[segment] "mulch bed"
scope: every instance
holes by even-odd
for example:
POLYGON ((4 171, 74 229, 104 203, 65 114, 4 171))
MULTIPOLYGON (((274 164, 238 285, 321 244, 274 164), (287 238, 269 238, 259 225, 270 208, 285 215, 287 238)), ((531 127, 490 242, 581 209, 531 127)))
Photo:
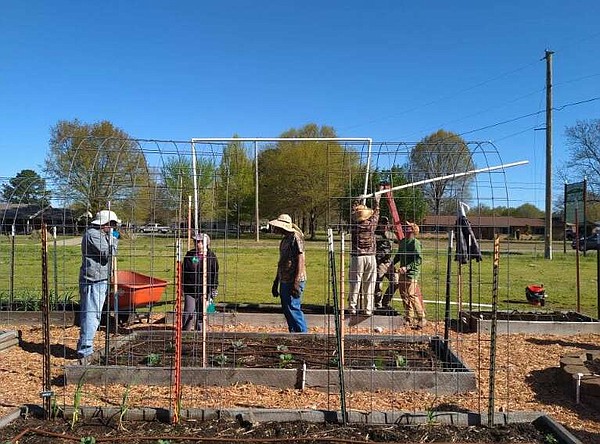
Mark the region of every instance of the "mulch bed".
MULTIPOLYGON (((271 335, 249 336, 236 335, 210 334, 207 338, 206 348, 209 366, 224 368, 295 368, 303 362, 309 369, 332 369, 338 367, 338 358, 335 338, 324 336, 298 335, 290 337, 271 335)), ((443 364, 429 345, 429 341, 375 340, 363 338, 346 338, 345 343, 345 368, 360 369, 438 371, 443 371, 443 364)), ((137 334, 130 340, 124 338, 124 345, 110 355, 108 365, 131 366, 139 365, 168 367, 173 365, 175 350, 171 336, 164 337, 149 332, 137 334)), ((201 337, 191 335, 182 339, 182 367, 202 366, 201 351, 201 337)))
POLYGON ((0 431, 0 442, 18 439, 19 444, 65 443, 70 442, 91 443, 95 441, 85 439, 93 436, 96 442, 117 442, 133 444, 153 442, 170 443, 224 442, 233 443, 344 443, 373 442, 391 443, 395 442, 410 443, 548 443, 549 431, 539 430, 533 425, 528 423, 490 428, 484 427, 461 427, 435 423, 411 426, 403 425, 376 426, 372 425, 343 425, 303 422, 269 422, 252 424, 242 420, 183 421, 176 425, 157 422, 128 422, 91 420, 74 423, 59 419, 47 421, 32 418, 27 420, 19 419, 0 431))
MULTIPOLYGON (((600 335, 588 334, 571 336, 531 335, 499 336, 497 343, 496 411, 544 411, 586 443, 600 442, 600 414, 594 407, 584 404, 575 404, 574 394, 570 384, 562 382, 559 361, 562 355, 573 352, 599 349, 600 335)), ((384 391, 352 393, 348 395, 347 409, 362 411, 398 411, 419 412, 439 410, 486 412, 489 378, 489 336, 479 333, 451 333, 452 348, 469 368, 476 372, 478 379, 478 391, 454 396, 444 396, 420 392, 398 393, 384 391)), ((314 390, 273 389, 249 384, 239 384, 231 387, 184 387, 182 405, 186 408, 268 408, 340 410, 338 393, 325 393, 314 390)), ((20 330, 21 345, 0 353, 0 414, 4 415, 24 404, 41 404, 43 342, 41 327, 34 325, 0 325, 0 330, 20 330)), ((106 385, 102 387, 85 387, 81 396, 81 406, 120 406, 126 393, 131 407, 150 407, 172 409, 170 387, 106 385)), ((63 366, 74 362, 76 343, 79 331, 77 327, 51 327, 51 365, 52 389, 59 405, 73 405, 76 387, 63 385, 63 366)), ((286 330, 238 325, 221 327, 228 332, 242 331, 269 334, 286 330)), ((443 330, 443 324, 430 323, 422 334, 439 335, 443 330)), ((104 342, 104 332, 99 332, 97 339, 98 350, 104 342)), ((352 333, 372 333, 367 330, 358 329, 352 333)), ((316 327, 310 333, 325 333, 316 327)), ((405 330, 388 334, 407 334, 405 330)))

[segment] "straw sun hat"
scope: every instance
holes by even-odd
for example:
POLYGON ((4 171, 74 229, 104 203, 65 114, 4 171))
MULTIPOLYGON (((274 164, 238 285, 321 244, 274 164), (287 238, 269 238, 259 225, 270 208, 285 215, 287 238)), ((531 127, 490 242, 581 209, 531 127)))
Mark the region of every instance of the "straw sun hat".
POLYGON ((373 210, 364 205, 360 204, 362 205, 357 205, 354 209, 354 219, 358 222, 362 222, 368 219, 372 216, 373 212, 373 210))
POLYGON ((419 226, 416 223, 408 222, 407 223, 406 231, 408 232, 412 232, 416 235, 415 236, 419 235, 420 230, 419 226))
POLYGON ((277 217, 279 218, 269 221, 269 225, 271 226, 280 228, 288 232, 294 232, 294 228, 291 217, 287 214, 282 214, 277 217))

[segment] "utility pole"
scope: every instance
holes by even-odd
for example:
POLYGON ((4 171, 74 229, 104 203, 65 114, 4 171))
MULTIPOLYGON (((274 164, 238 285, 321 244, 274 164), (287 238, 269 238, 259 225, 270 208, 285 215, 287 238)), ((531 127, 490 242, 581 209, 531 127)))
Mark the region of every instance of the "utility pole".
POLYGON ((549 50, 545 50, 546 70, 546 172, 545 207, 545 259, 552 260, 552 106, 552 58, 553 52, 549 50))

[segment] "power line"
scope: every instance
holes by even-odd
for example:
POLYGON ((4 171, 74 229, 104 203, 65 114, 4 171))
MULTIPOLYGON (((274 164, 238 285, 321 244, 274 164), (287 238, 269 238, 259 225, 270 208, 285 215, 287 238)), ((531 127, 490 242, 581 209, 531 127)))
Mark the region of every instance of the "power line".
MULTIPOLYGON (((541 110, 536 112, 530 113, 517 117, 488 125, 458 134, 461 136, 469 134, 476 132, 510 123, 530 117, 545 113, 545 110, 541 110)), ((559 107, 553 107, 552 109, 555 111, 561 111, 566 108, 578 105, 592 102, 600 100, 600 97, 594 97, 589 99, 568 103, 559 107)))

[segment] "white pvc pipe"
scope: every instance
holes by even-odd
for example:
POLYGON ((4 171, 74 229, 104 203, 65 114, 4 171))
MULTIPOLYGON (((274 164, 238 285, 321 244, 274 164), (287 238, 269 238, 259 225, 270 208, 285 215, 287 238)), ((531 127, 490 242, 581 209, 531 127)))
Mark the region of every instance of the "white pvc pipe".
MULTIPOLYGON (((438 304, 445 304, 445 301, 427 300, 423 300, 423 303, 438 304)), ((477 304, 473 304, 473 306, 486 307, 487 309, 487 307, 491 308, 493 306, 490 304, 486 304, 481 303, 477 304)), ((451 301, 450 304, 453 305, 458 305, 458 302, 451 301)), ((400 298, 395 298, 392 300, 398 301, 402 301, 402 299, 400 298)))
POLYGON ((578 373, 573 375, 574 376, 572 377, 576 379, 576 404, 580 404, 580 396, 581 386, 581 382, 583 375, 582 373, 578 373))
POLYGON ((192 152, 192 161, 193 175, 194 197, 194 228, 195 232, 194 234, 198 233, 199 229, 198 224, 199 224, 198 209, 198 200, 197 177, 197 170, 196 153, 194 141, 192 140, 191 146, 192 152))
POLYGON ((459 173, 455 173, 444 176, 442 176, 401 185, 391 188, 380 190, 370 194, 365 194, 359 197, 359 199, 365 199, 379 194, 383 194, 402 189, 409 188, 429 183, 445 180, 450 180, 469 175, 501 169, 528 164, 530 161, 525 160, 512 163, 483 168, 459 173))
POLYGON ((368 190, 368 185, 370 172, 371 158, 371 140, 369 140, 368 145, 367 163, 365 176, 365 180, 363 194, 366 194, 368 190))
POLYGON ((230 138, 192 138, 191 141, 192 143, 197 142, 223 142, 236 141, 247 142, 251 141, 264 142, 297 141, 346 141, 351 142, 353 141, 368 142, 370 146, 372 142, 372 138, 346 138, 342 137, 330 138, 326 137, 318 138, 320 137, 312 138, 298 138, 300 137, 292 138, 234 138, 228 137, 230 138))
POLYGON ((301 389, 304 390, 306 385, 307 375, 307 367, 306 362, 303 362, 302 369, 302 370, 301 389))

